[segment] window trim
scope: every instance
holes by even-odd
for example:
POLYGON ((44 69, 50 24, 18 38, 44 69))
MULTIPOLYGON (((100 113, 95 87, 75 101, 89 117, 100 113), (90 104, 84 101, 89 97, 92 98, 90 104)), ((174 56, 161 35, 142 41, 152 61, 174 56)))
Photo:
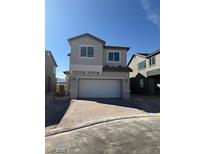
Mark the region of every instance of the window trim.
MULTIPOLYGON (((121 63, 121 52, 119 51, 107 51, 107 62, 110 63, 121 63), (111 61, 109 59, 109 53, 115 53, 115 52, 119 53, 119 61, 113 61, 115 60, 111 61)), ((113 56, 113 58, 114 58, 114 57, 113 56)))
POLYGON ((149 67, 155 66, 156 65, 156 56, 153 56, 149 58, 149 67), (155 63, 153 65, 152 62, 153 62, 152 58, 154 58, 155 59, 155 63), (151 64, 150 66, 150 62, 151 60, 151 64))
POLYGON ((79 46, 79 58, 86 59, 95 59, 95 46, 94 45, 90 45, 86 44, 85 45, 83 44, 79 46), (88 47, 93 47, 93 57, 88 57, 88 49, 87 51, 88 47), (86 47, 86 56, 81 56, 81 47, 86 47))

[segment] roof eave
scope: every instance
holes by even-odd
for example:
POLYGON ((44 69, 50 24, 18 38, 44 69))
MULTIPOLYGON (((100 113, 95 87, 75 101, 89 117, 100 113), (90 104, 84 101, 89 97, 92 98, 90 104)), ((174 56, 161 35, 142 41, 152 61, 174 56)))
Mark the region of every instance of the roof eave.
POLYGON ((112 46, 108 45, 103 47, 106 49, 124 49, 128 51, 130 48, 131 47, 127 47, 117 46, 112 46))
POLYGON ((140 56, 138 57, 146 58, 147 56, 136 53, 135 56, 140 56))
POLYGON ((67 75, 67 74, 71 74, 69 73, 71 72, 67 71, 62 72, 67 75))
POLYGON ((155 51, 154 52, 147 56, 147 58, 149 58, 159 53, 160 53, 160 49, 159 49, 155 51))
POLYGON ((51 51, 50 50, 46 50, 44 51, 49 52, 53 60, 56 67, 58 67, 58 66, 53 56, 51 51))

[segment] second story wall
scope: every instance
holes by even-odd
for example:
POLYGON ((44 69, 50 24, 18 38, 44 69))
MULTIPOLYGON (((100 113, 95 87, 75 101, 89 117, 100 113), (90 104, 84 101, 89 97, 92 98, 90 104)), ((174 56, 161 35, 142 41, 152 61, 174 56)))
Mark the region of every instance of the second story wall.
POLYGON ((147 66, 147 71, 156 70, 154 69, 159 69, 160 67, 160 53, 156 54, 155 56, 153 56, 147 59, 147 64, 148 68, 147 66), (154 57, 155 57, 155 64, 150 66, 150 63, 149 65, 150 61, 150 58, 151 58, 154 57))
POLYGON ((127 53, 126 49, 104 49, 103 52, 103 65, 107 65, 113 67, 111 66, 118 67, 119 65, 125 67, 126 67, 127 59, 127 53), (119 61, 109 61, 108 58, 108 53, 110 52, 119 52, 119 61))
POLYGON ((69 54, 70 58, 70 71, 72 72, 76 71, 93 72, 97 72, 102 73, 103 69, 104 66, 115 67, 126 67, 127 57, 127 52, 129 49, 129 47, 115 46, 104 45, 106 44, 106 42, 88 33, 86 33, 81 35, 73 37, 69 39, 68 40, 71 47, 71 53, 69 54))
POLYGON ((100 42, 88 36, 86 36, 70 41, 71 51, 70 62, 71 66, 72 64, 83 65, 103 65, 103 58, 102 60, 103 52, 103 43, 100 42), (80 55, 81 47, 84 46, 90 46, 94 48, 94 57, 81 57, 80 55))
POLYGON ((146 62, 146 66, 147 68, 147 63, 146 58, 145 58, 138 56, 134 55, 136 56, 134 57, 129 65, 129 66, 133 71, 134 72, 130 72, 130 76, 131 78, 134 77, 139 73, 143 75, 144 76, 146 76, 146 68, 144 69, 139 70, 138 65, 140 63, 144 61, 146 62))

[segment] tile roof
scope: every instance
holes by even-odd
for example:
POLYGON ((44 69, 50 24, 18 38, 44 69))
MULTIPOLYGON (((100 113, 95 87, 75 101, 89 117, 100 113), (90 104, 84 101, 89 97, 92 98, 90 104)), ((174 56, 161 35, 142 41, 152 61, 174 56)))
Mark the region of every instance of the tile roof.
POLYGON ((148 56, 150 54, 148 53, 135 53, 137 54, 145 56, 148 56))
POLYGON ((113 46, 107 45, 109 46, 104 46, 104 48, 111 49, 126 49, 127 51, 131 48, 129 47, 116 46, 113 46))
POLYGON ((140 56, 146 59, 147 58, 149 58, 159 53, 160 53, 160 49, 157 50, 151 53, 137 53, 133 54, 127 65, 128 67, 134 57, 137 55, 138 56, 140 56))
POLYGON ((70 74, 70 72, 68 71, 64 71, 64 74, 70 74))
POLYGON ((123 66, 118 67, 114 67, 104 66, 103 69, 103 71, 118 72, 132 72, 133 70, 131 68, 127 67, 121 67, 123 66))

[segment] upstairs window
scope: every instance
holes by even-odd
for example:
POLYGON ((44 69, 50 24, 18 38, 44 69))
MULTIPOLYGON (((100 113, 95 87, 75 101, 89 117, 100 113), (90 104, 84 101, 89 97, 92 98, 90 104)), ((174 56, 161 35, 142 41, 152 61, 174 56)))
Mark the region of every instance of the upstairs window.
POLYGON ((88 52, 88 57, 94 57, 94 48, 93 47, 89 47, 87 48, 88 52))
POLYGON ((154 56, 150 58, 149 61, 149 65, 152 66, 156 64, 156 60, 155 56, 154 56))
POLYGON ((80 51, 80 57, 85 57, 90 58, 94 57, 94 47, 92 46, 81 46, 80 51))
POLYGON ((108 52, 108 61, 111 62, 119 62, 120 60, 120 52, 108 52))
POLYGON ((138 64, 138 70, 141 70, 146 68, 146 60, 143 61, 138 64))
POLYGON ((81 57, 86 57, 87 53, 86 55, 86 47, 81 47, 81 57))

